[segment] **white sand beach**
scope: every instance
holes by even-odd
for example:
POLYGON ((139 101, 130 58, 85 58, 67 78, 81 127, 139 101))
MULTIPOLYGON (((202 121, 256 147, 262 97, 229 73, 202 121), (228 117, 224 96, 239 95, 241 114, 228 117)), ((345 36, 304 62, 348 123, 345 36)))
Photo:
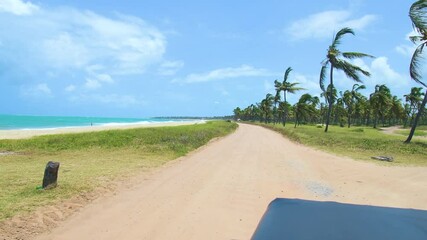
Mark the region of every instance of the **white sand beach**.
POLYGON ((140 124, 126 124, 106 126, 93 126, 81 127, 59 128, 44 129, 14 130, 0 130, 0 139, 21 139, 30 138, 35 136, 59 134, 74 133, 89 132, 100 131, 118 129, 146 128, 152 127, 173 126, 188 125, 205 123, 205 120, 196 120, 194 121, 172 122, 154 123, 146 124, 148 123, 140 124))

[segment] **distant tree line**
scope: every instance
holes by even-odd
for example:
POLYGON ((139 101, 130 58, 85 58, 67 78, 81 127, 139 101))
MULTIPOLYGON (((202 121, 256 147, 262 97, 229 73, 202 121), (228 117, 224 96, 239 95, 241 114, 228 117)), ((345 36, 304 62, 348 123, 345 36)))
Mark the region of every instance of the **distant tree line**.
MULTIPOLYGON (((366 88, 364 85, 354 84, 352 88, 338 93, 335 87, 332 91, 332 107, 330 115, 330 123, 336 125, 343 127, 360 126, 371 126, 375 128, 382 126, 402 125, 405 127, 412 126, 416 116, 422 104, 425 93, 423 93, 421 87, 413 87, 409 93, 403 96, 404 101, 399 97, 391 93, 389 88, 385 85, 376 85, 372 93, 367 96, 362 95, 359 91, 366 88)), ((296 103, 292 105, 287 102, 283 101, 276 95, 269 93, 260 102, 252 104, 242 109, 238 107, 234 109, 234 119, 246 121, 259 121, 267 123, 281 124, 286 125, 286 121, 293 122, 295 127, 301 124, 326 124, 329 102, 327 99, 328 92, 321 94, 321 99, 317 96, 313 96, 308 93, 303 94, 296 103)), ((423 113, 420 118, 418 125, 427 125, 427 109, 424 109, 423 113)))

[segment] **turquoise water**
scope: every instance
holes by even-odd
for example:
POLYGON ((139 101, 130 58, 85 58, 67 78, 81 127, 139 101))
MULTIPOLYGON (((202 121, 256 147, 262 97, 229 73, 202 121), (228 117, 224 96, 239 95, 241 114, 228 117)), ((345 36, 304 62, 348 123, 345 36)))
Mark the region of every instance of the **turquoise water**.
POLYGON ((148 124, 168 122, 181 122, 186 120, 179 119, 147 118, 112 118, 90 117, 70 117, 48 116, 29 116, 7 115, 0 115, 0 130, 34 129, 64 128, 70 127, 97 126, 109 126, 131 124, 148 124))

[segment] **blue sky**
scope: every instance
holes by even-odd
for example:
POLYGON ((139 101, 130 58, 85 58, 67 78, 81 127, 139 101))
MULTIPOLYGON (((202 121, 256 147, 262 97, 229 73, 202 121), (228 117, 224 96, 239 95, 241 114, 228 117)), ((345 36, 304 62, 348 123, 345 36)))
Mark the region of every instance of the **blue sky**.
MULTIPOLYGON (((0 0, 0 114, 135 117, 171 116, 211 116, 230 115, 235 107, 245 107, 262 99, 268 93, 274 93, 274 79, 282 80, 285 69, 290 66, 294 69, 290 77, 291 82, 297 81, 307 90, 291 96, 289 100, 294 104, 302 93, 320 94, 318 79, 322 61, 334 33, 343 27, 352 27, 357 36, 345 36, 341 46, 342 51, 358 51, 374 55, 375 59, 356 60, 356 63, 372 73, 372 77, 363 79, 367 88, 365 94, 373 92, 375 84, 388 84, 393 94, 402 98, 416 84, 408 77, 408 66, 414 47, 408 38, 412 31, 408 10, 413 1, 401 0, 382 1, 378 0, 310 0, 291 1, 273 0, 255 1, 231 0, 204 1, 186 0, 178 1, 144 0, 113 1, 109 0, 74 1, 48 0, 0 0)), ((343 91, 350 89, 353 83, 342 74, 337 72, 335 78, 337 88, 343 91)))

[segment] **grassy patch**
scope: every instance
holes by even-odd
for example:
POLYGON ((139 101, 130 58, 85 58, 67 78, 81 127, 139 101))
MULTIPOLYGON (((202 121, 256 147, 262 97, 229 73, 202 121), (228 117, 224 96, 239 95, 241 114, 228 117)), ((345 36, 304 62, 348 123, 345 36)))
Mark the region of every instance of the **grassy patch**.
MULTIPOLYGON (((417 128, 414 133, 414 136, 427 136, 427 130, 420 130, 417 128)), ((395 133, 406 136, 408 136, 410 132, 410 130, 398 130, 396 131, 395 132, 395 133)))
POLYGON ((146 169, 159 166, 167 162, 183 155, 205 144, 212 139, 228 134, 237 128, 237 124, 223 121, 217 121, 202 124, 172 127, 144 128, 124 130, 116 130, 86 133, 53 135, 36 137, 30 139, 14 140, 0 140, 0 151, 9 151, 21 153, 16 155, 0 156, 0 221, 20 213, 33 211, 37 207, 74 196, 83 192, 90 191, 99 186, 107 184, 115 179, 125 176, 130 176, 146 169), (50 160, 61 162, 59 173, 58 187, 48 191, 36 190, 37 186, 41 185, 45 165, 50 160))
MULTIPOLYGON (((420 125, 422 126, 417 126, 416 129, 416 131, 419 130, 427 131, 427 125, 420 125)), ((407 126, 405 129, 409 129, 410 131, 411 127, 412 126, 407 126)))
POLYGON ((355 159, 362 160, 377 161, 370 158, 373 156, 379 156, 381 155, 394 156, 395 162, 386 164, 401 165, 406 165, 427 166, 427 141, 420 139, 413 139, 411 144, 402 144, 406 136, 387 135, 376 129, 365 127, 359 127, 343 128, 335 126, 329 126, 329 131, 324 133, 324 129, 311 125, 301 126, 294 128, 289 125, 285 128, 281 125, 263 124, 259 124, 263 126, 281 133, 294 141, 319 149, 343 156, 347 156, 355 159))

